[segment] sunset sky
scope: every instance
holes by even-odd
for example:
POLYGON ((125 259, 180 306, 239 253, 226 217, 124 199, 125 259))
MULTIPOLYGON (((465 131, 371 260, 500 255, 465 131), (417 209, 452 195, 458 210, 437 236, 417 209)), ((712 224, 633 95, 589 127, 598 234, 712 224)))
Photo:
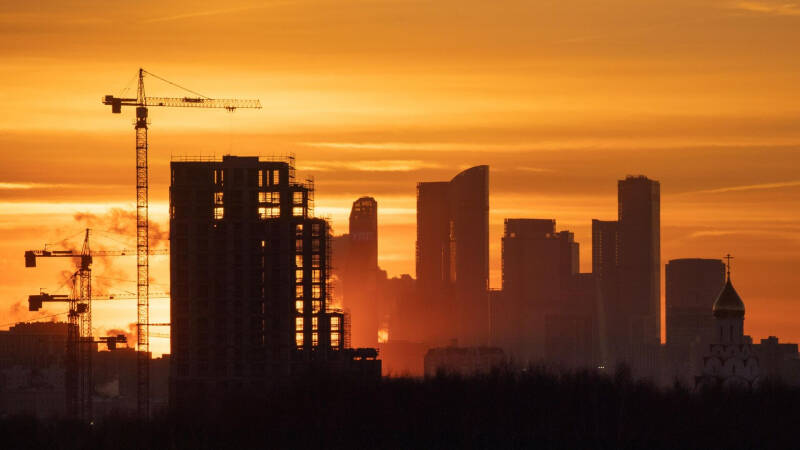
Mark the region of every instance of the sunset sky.
MULTIPOLYGON (((747 307, 745 332, 758 339, 771 335, 800 342, 800 300, 797 287, 800 251, 800 1, 706 1, 564 0, 556 1, 414 0, 102 2, 0 1, 0 328, 38 316, 27 311, 27 294, 59 288, 70 262, 41 260, 37 269, 24 269, 23 252, 76 235, 87 225, 97 230, 95 248, 135 248, 125 211, 134 211, 134 112, 113 115, 100 101, 103 95, 135 92, 134 75, 139 67, 214 98, 259 98, 264 109, 235 111, 151 108, 150 146, 152 219, 166 232, 170 157, 188 155, 296 155, 298 175, 316 178, 316 214, 331 217, 336 234, 346 232, 350 203, 361 195, 373 195, 379 202, 379 263, 392 276, 414 272, 415 186, 418 181, 448 180, 464 167, 490 165, 490 260, 492 288, 500 288, 500 238, 505 217, 556 218, 558 229, 572 230, 581 245, 581 269, 591 271, 591 219, 616 219, 616 180, 628 174, 644 174, 662 183, 662 265, 672 258, 734 256, 733 280, 747 307), (126 237, 109 233, 113 217, 126 237)), ((135 292, 135 260, 129 257, 96 261, 97 291, 135 292)), ((122 300, 95 304, 96 332, 127 328, 135 319, 135 302, 122 300)), ((153 257, 153 291, 168 291, 168 258, 153 257)), ((183 96, 173 86, 148 78, 148 96, 183 96)), ((153 322, 169 321, 167 300, 153 300, 153 322)), ((168 351, 166 339, 153 339, 155 352, 168 351)), ((43 315, 60 313, 65 306, 48 306, 43 315)))

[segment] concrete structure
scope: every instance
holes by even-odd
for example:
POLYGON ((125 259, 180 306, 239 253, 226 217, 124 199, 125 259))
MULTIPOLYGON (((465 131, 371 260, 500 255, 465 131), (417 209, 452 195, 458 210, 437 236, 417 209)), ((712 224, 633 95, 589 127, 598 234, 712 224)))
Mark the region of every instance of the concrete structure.
POLYGON ((488 225, 489 201, 488 184, 489 166, 476 166, 459 173, 449 182, 432 182, 419 183, 417 187, 417 282, 419 302, 425 307, 425 317, 421 318, 428 332, 421 336, 423 340, 440 342, 453 338, 467 344, 485 344, 489 338, 488 279, 488 225))
MULTIPOLYGON (((640 361, 645 361, 660 347, 661 328, 660 313, 660 185, 658 181, 651 180, 644 176, 630 176, 618 181, 619 263, 620 300, 619 305, 623 341, 620 346, 623 350, 627 347, 626 357, 636 369, 640 361)), ((650 367, 641 367, 643 372, 651 373, 658 368, 650 367)))
POLYGON ((325 220, 313 217, 313 184, 295 182, 293 160, 263 161, 256 157, 225 156, 220 160, 191 160, 172 161, 170 194, 171 352, 172 356, 170 390, 171 401, 181 404, 184 400, 204 398, 208 395, 259 388, 269 381, 308 371, 313 367, 344 367, 355 361, 349 347, 345 314, 328 307, 331 229, 325 220))

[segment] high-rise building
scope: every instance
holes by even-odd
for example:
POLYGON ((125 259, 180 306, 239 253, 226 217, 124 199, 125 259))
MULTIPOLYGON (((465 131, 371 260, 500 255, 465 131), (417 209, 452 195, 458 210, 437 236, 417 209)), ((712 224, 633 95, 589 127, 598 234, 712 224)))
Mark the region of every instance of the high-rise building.
POLYGON ((433 302, 440 302, 450 295, 450 231, 449 182, 423 182, 417 184, 417 229, 416 252, 416 272, 417 284, 419 291, 433 302))
POLYGON ((725 283, 725 265, 720 259, 709 259, 689 258, 671 260, 666 264, 665 274, 666 296, 665 300, 666 324, 666 344, 671 347, 682 348, 684 353, 692 343, 706 342, 713 327, 712 317, 709 311, 713 305, 715 300, 725 283))
POLYGON ((502 253, 503 307, 498 312, 502 318, 496 321, 494 332, 496 344, 501 346, 518 362, 537 362, 546 357, 546 324, 550 316, 551 329, 556 330, 567 320, 562 314, 575 312, 566 310, 567 294, 578 271, 578 245, 569 231, 555 232, 555 219, 506 219, 504 235, 502 239, 502 253))
POLYGON ((344 262, 345 266, 343 272, 343 298, 344 306, 349 309, 352 314, 352 339, 355 347, 375 347, 378 342, 378 330, 379 326, 377 285, 379 274, 378 260, 377 221, 377 201, 371 197, 361 197, 353 203, 349 219, 349 241, 347 257, 344 262))
POLYGON ((651 180, 644 176, 629 176, 618 182, 619 262, 620 290, 620 310, 624 317, 623 321, 624 331, 628 336, 629 359, 637 360, 642 356, 651 355, 660 342, 660 185, 658 181, 651 180))
POLYGON ((624 321, 625 316, 621 314, 619 299, 619 223, 615 221, 604 221, 592 219, 592 271, 595 280, 598 297, 597 323, 599 340, 598 345, 600 363, 610 368, 618 357, 618 350, 622 348, 627 336, 625 332, 627 325, 624 321))
POLYGON ((489 307, 488 302, 489 272, 489 168, 486 164, 467 169, 455 176, 450 183, 450 278, 453 283, 458 319, 458 341, 466 346, 487 345, 489 340, 489 307))
POLYGON ((488 184, 489 166, 476 166, 461 172, 449 182, 420 182, 417 187, 417 285, 420 303, 425 306, 423 321, 430 322, 429 332, 422 336, 423 340, 443 342, 456 337, 463 345, 487 344, 489 329, 488 286, 488 223, 489 203, 488 184))
POLYGON ((312 216, 313 185, 294 182, 293 161, 262 161, 257 157, 224 156, 221 160, 181 160, 171 162, 170 214, 171 334, 171 400, 178 402, 236 390, 257 388, 270 380, 299 373, 334 360, 351 361, 344 313, 328 308, 328 294, 330 228, 326 221, 312 216))

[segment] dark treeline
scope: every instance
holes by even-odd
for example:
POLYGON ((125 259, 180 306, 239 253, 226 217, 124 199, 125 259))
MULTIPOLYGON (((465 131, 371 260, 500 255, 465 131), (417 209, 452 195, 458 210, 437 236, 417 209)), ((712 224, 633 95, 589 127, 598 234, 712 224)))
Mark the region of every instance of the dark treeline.
POLYGON ((473 378, 441 377, 426 380, 386 379, 372 385, 337 379, 310 379, 257 395, 249 395, 225 402, 207 399, 204 407, 158 415, 145 424, 124 416, 109 417, 90 425, 64 420, 39 420, 28 417, 7 417, 0 419, 0 446, 5 449, 30 448, 67 449, 109 448, 118 450, 140 448, 210 449, 233 448, 554 448, 719 448, 723 449, 797 447, 797 428, 800 423, 800 389, 764 382, 758 389, 737 391, 709 389, 696 393, 679 386, 661 390, 646 382, 633 380, 623 368, 611 376, 584 372, 556 375, 533 369, 522 373, 499 373, 473 378))

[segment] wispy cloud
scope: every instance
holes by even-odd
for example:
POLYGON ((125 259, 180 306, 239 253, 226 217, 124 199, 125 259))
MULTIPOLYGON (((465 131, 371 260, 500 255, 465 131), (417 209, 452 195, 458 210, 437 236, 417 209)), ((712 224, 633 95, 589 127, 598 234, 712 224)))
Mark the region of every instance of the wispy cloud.
POLYGON ((800 3, 796 2, 777 0, 779 1, 769 0, 751 0, 747 1, 738 1, 731 6, 736 9, 754 13, 785 16, 800 16, 800 3))
POLYGON ((800 186, 800 180, 794 180, 792 181, 780 182, 756 184, 736 186, 726 187, 704 190, 693 191, 684 193, 685 194, 709 194, 733 192, 771 189, 775 189, 800 186))
POLYGON ((24 190, 42 188, 66 187, 69 185, 59 184, 33 183, 20 182, 0 182, 0 190, 24 190))
POLYGON ((293 2, 271 2, 265 4, 253 5, 230 8, 189 12, 175 15, 153 18, 144 20, 143 23, 155 23, 173 21, 196 18, 214 16, 233 14, 241 12, 267 8, 270 7, 293 2))
POLYGON ((323 171, 342 170, 362 171, 385 172, 407 172, 417 170, 443 167, 439 164, 420 160, 363 160, 361 161, 319 161, 308 164, 300 164, 297 169, 311 171, 323 171))
POLYGON ((522 143, 488 144, 471 142, 308 142, 301 144, 310 147, 343 150, 369 150, 392 151, 427 151, 448 152, 481 151, 504 152, 517 152, 535 150, 561 150, 570 145, 563 142, 547 141, 548 142, 522 143))

